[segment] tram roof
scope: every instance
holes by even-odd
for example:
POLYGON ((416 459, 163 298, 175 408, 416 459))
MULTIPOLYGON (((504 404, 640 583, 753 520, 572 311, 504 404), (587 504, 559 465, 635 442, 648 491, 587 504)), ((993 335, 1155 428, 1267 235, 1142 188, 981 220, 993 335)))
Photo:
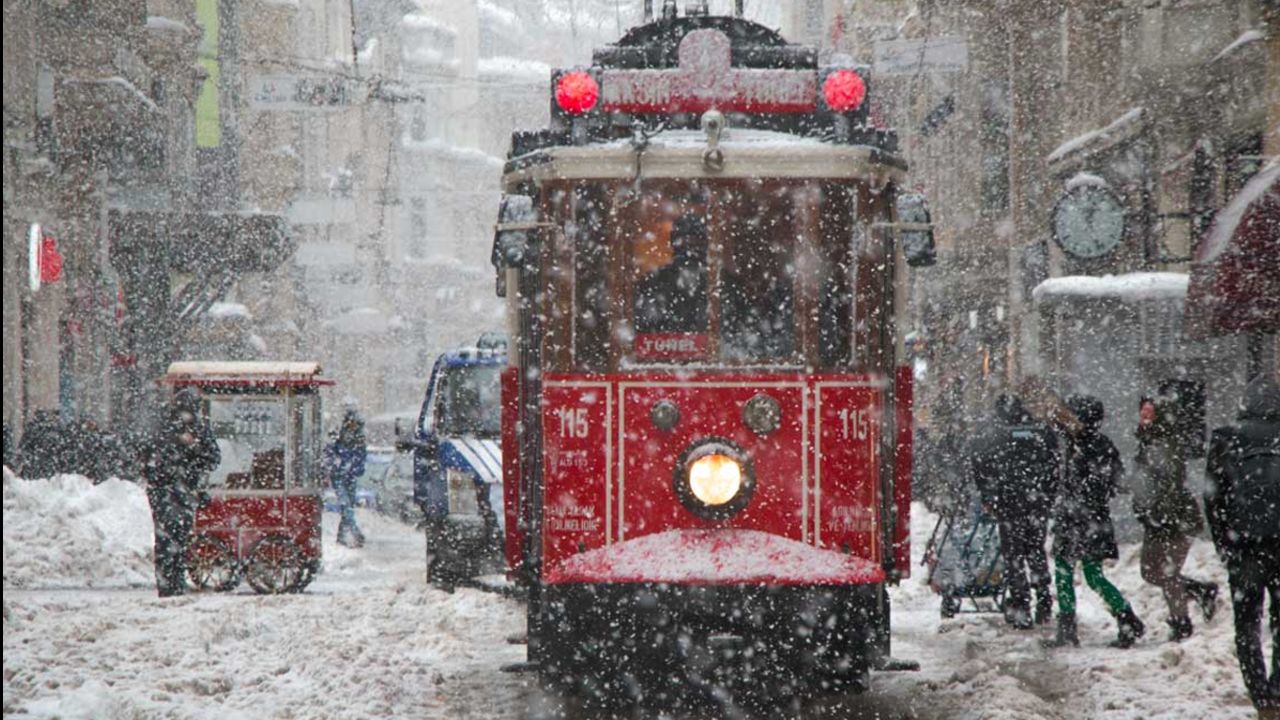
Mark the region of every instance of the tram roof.
POLYGON ((247 385, 332 385, 334 380, 320 377, 321 369, 319 362, 307 361, 179 361, 170 364, 167 373, 161 381, 167 384, 180 385, 242 384, 247 385))
MULTIPOLYGON (((703 165, 703 153, 708 147, 706 134, 700 131, 674 130, 652 136, 639 159, 640 177, 644 179, 810 179, 861 180, 879 184, 902 181, 906 172, 906 164, 900 157, 878 148, 865 145, 832 144, 819 139, 775 131, 731 128, 724 131, 718 145, 724 156, 724 168, 714 172, 703 165)), ((634 180, 637 174, 637 151, 627 139, 607 142, 542 148, 508 160, 504 172, 504 186, 510 192, 522 183, 577 179, 634 180)))

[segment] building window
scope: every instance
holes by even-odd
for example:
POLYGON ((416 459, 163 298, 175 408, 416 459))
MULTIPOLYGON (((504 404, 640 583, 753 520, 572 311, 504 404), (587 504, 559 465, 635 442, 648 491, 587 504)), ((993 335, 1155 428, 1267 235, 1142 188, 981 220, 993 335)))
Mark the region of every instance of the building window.
POLYGON ((196 0, 196 17, 203 30, 198 50, 198 62, 207 75, 202 84, 195 106, 195 137, 197 148, 213 148, 221 145, 220 89, 220 68, 219 55, 220 33, 219 0, 196 0))
POLYGON ((1009 146, 1008 129, 1010 109, 1008 91, 1004 83, 1000 81, 991 81, 982 86, 981 105, 980 145, 982 149, 981 164, 981 205, 984 211, 995 213, 1009 210, 1009 146))
POLYGON ((405 253, 408 257, 418 259, 425 258, 426 254, 428 231, 426 199, 421 197, 410 199, 409 224, 408 234, 405 244, 405 253))

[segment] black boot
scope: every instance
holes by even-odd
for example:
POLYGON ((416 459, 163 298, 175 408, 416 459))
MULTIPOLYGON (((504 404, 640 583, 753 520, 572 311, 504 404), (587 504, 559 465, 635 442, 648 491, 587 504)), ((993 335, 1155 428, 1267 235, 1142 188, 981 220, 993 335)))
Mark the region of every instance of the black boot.
POLYGON ((1138 638, 1142 637, 1145 633, 1145 626, 1130 607, 1115 616, 1118 627, 1118 635, 1116 640, 1110 643, 1111 647, 1126 649, 1132 647, 1138 638))
POLYGON ((1056 648, 1070 645, 1078 647, 1079 645, 1076 618, 1075 614, 1060 614, 1058 617, 1057 632, 1056 637, 1052 640, 1045 640, 1041 642, 1043 646, 1049 648, 1056 648))
POLYGON ((1216 613, 1219 588, 1216 583, 1207 583, 1196 581, 1187 581, 1188 591, 1194 600, 1201 609, 1205 622, 1210 622, 1216 613))
POLYGON ((1052 602, 1048 597, 1038 596, 1034 616, 1034 622, 1038 625, 1042 625, 1050 623, 1053 618, 1053 607, 1052 602))
POLYGON ((1178 642, 1184 639, 1191 637, 1193 629, 1192 623, 1189 617, 1171 618, 1166 621, 1170 628, 1169 642, 1178 642))

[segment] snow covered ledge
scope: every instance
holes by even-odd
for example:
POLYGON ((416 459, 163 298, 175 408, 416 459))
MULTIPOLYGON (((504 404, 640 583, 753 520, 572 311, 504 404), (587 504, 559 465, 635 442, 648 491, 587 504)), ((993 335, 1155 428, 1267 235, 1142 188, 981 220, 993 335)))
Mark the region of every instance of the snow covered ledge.
POLYGON ((547 580, 552 583, 668 583, 711 585, 747 584, 809 585, 866 584, 884 582, 884 569, 871 561, 831 550, 820 549, 798 541, 759 531, 744 529, 681 529, 651 534, 576 555, 559 565, 548 569, 547 580))
POLYGON ((1111 298, 1126 302, 1136 302, 1156 300, 1184 300, 1187 292, 1189 277, 1186 273, 1157 272, 1137 272, 1120 275, 1090 276, 1066 276, 1048 279, 1036 286, 1031 294, 1037 305, 1079 298, 1111 298))

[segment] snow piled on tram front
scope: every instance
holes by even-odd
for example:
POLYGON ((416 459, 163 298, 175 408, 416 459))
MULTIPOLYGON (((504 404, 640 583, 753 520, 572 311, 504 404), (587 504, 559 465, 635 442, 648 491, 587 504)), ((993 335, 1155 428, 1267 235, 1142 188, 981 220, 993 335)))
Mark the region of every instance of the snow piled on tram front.
POLYGON ((3 490, 3 580, 5 588, 112 587, 139 587, 153 584, 153 535, 149 505, 141 485, 114 478, 98 484, 80 475, 62 475, 40 480, 21 480, 5 467, 3 490))

